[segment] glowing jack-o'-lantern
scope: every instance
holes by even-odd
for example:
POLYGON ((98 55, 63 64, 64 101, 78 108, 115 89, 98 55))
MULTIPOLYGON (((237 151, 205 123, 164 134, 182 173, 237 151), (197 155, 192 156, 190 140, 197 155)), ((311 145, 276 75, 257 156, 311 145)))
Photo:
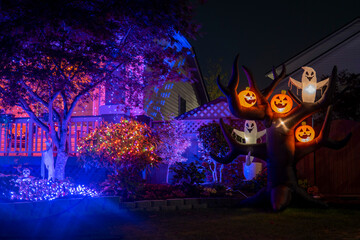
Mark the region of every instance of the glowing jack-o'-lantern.
POLYGON ((254 92, 250 91, 250 88, 248 87, 247 86, 246 90, 241 91, 238 95, 241 106, 246 107, 250 107, 254 105, 255 105, 256 101, 256 96, 254 92))
POLYGON ((270 105, 271 103, 271 107, 273 110, 274 111, 278 113, 286 113, 290 111, 292 109, 293 103, 292 99, 287 95, 285 90, 283 90, 282 89, 281 94, 276 94, 272 99, 270 105))
POLYGON ((302 126, 298 127, 295 132, 295 136, 298 141, 301 142, 308 142, 313 140, 315 135, 315 131, 314 130, 311 126, 307 125, 306 126, 306 122, 302 122, 302 126))

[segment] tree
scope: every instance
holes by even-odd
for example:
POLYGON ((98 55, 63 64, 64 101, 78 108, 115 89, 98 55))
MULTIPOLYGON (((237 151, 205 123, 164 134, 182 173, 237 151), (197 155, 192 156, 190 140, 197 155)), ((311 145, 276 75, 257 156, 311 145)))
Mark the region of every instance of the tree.
POLYGON ((232 76, 227 87, 222 84, 218 78, 218 83, 219 87, 226 96, 228 101, 230 110, 235 117, 263 121, 266 128, 266 143, 243 145, 231 138, 231 134, 226 130, 222 118, 220 122, 223 133, 230 147, 230 151, 225 158, 214 157, 218 162, 226 164, 231 162, 239 155, 245 155, 250 151, 253 156, 267 161, 267 170, 268 176, 267 183, 267 187, 262 189, 253 197, 244 201, 243 206, 258 204, 271 203, 273 210, 278 211, 286 208, 290 203, 293 198, 299 198, 306 201, 323 206, 324 203, 311 197, 302 189, 298 186, 295 167, 297 162, 301 160, 303 157, 319 148, 324 147, 334 149, 338 149, 344 146, 350 139, 351 133, 347 135, 344 139, 336 141, 329 139, 330 123, 330 114, 334 99, 332 96, 337 79, 337 68, 334 67, 329 81, 329 85, 320 99, 316 103, 302 102, 294 95, 290 91, 289 94, 298 105, 286 113, 277 113, 272 111, 268 99, 272 94, 275 88, 278 84, 285 76, 285 65, 279 77, 274 71, 274 80, 267 88, 262 91, 259 90, 249 70, 243 66, 251 90, 256 94, 257 102, 255 106, 248 108, 242 106, 238 97, 237 89, 239 82, 238 55, 234 62, 232 76), (295 128, 305 119, 321 109, 327 109, 327 113, 321 130, 317 137, 313 140, 309 142, 295 142, 295 128))
MULTIPOLYGON (((358 99, 360 92, 360 73, 350 73, 346 70, 344 70, 339 72, 334 92, 335 99, 333 106, 333 119, 344 119, 356 121, 360 121, 360 103, 358 99)), ((316 124, 320 124, 325 115, 324 110, 314 115, 314 120, 316 124)), ((330 77, 328 76, 322 76, 322 79, 330 77)))
POLYGON ((220 63, 215 63, 210 61, 208 65, 209 65, 209 69, 204 75, 204 80, 206 85, 207 91, 209 95, 210 100, 214 100, 218 98, 219 97, 223 96, 222 92, 219 89, 216 84, 216 78, 220 75, 222 79, 226 79, 228 78, 227 73, 224 73, 222 67, 220 63))
POLYGON ((168 79, 175 81, 181 78, 176 69, 169 64, 182 56, 185 50, 176 48, 176 40, 173 36, 180 33, 193 38, 198 26, 192 22, 192 9, 187 1, 170 1, 154 0, 150 1, 132 0, 119 1, 113 0, 99 0, 79 1, 71 0, 59 1, 24 0, 10 1, 1 1, 0 34, 0 52, 2 57, 0 61, 0 102, 3 107, 20 106, 38 126, 48 133, 57 149, 55 172, 56 179, 64 179, 68 153, 66 140, 69 133, 69 121, 76 106, 83 104, 95 97, 93 89, 102 84, 119 92, 128 99, 123 102, 133 106, 140 103, 139 93, 149 86, 163 83, 168 79), (43 112, 49 115, 48 122, 41 118, 38 110, 40 104, 43 112))
POLYGON ((185 151, 191 144, 190 140, 184 136, 185 132, 185 124, 178 120, 174 119, 170 121, 166 122, 159 127, 156 131, 159 137, 161 142, 157 149, 157 155, 163 159, 163 163, 168 164, 167 172, 166 177, 166 183, 168 183, 169 177, 169 170, 172 165, 178 162, 184 162, 188 159, 182 156, 185 151))

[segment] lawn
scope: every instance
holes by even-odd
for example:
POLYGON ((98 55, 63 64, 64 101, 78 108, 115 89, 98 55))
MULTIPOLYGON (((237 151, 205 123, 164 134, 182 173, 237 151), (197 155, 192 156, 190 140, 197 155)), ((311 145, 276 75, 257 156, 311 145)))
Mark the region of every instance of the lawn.
POLYGON ((343 208, 317 209, 307 209, 289 208, 282 212, 278 213, 267 212, 262 210, 246 209, 234 209, 218 208, 216 209, 207 209, 166 212, 130 212, 122 215, 77 217, 61 216, 56 217, 23 221, 8 221, 1 219, 0 239, 142 239, 160 240, 193 239, 293 239, 360 239, 360 208, 355 209, 343 208))

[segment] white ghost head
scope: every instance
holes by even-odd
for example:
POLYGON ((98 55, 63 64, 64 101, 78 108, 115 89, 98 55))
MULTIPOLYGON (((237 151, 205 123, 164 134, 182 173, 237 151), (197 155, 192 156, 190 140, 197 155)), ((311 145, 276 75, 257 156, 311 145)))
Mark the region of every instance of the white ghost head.
POLYGON ((248 144, 255 144, 257 140, 257 126, 255 121, 251 120, 246 120, 244 126, 244 130, 245 142, 248 144))
POLYGON ((302 81, 307 80, 307 81, 316 83, 317 82, 316 73, 314 69, 313 68, 304 66, 304 67, 301 68, 304 70, 302 77, 302 81))

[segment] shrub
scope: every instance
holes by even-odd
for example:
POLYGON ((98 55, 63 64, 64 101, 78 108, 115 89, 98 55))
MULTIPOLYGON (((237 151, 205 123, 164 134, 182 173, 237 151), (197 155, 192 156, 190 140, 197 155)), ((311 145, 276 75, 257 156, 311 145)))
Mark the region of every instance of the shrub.
POLYGON ((109 172, 108 179, 102 185, 104 194, 113 194, 122 196, 125 199, 131 199, 135 198, 135 192, 143 183, 141 176, 141 172, 152 166, 157 166, 160 160, 156 153, 156 149, 159 143, 159 139, 146 124, 140 123, 134 120, 121 119, 120 123, 115 124, 111 123, 109 124, 105 123, 87 136, 79 143, 78 152, 79 150, 79 161, 84 168, 94 167, 101 168, 106 168, 109 172))
POLYGON ((203 187, 199 184, 203 183, 206 176, 205 173, 204 168, 196 162, 192 162, 188 164, 186 163, 180 163, 182 162, 174 164, 174 165, 171 169, 176 174, 172 177, 176 184, 179 185, 181 190, 189 197, 191 197, 200 196, 203 190, 203 187))

